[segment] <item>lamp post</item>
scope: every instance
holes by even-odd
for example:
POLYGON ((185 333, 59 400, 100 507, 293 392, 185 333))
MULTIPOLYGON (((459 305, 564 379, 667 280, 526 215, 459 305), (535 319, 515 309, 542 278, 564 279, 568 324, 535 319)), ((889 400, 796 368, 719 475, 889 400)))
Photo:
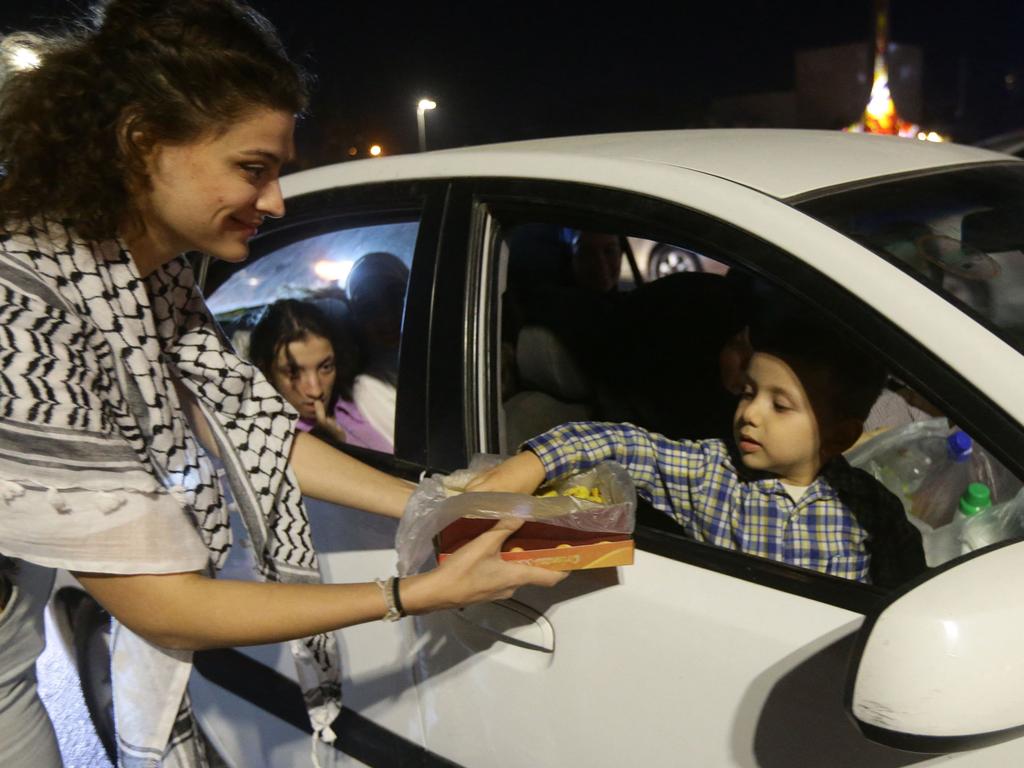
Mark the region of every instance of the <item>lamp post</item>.
POLYGON ((423 153, 426 149, 425 122, 425 112, 436 108, 436 103, 432 100, 424 98, 419 101, 417 107, 417 123, 418 131, 419 151, 423 153))

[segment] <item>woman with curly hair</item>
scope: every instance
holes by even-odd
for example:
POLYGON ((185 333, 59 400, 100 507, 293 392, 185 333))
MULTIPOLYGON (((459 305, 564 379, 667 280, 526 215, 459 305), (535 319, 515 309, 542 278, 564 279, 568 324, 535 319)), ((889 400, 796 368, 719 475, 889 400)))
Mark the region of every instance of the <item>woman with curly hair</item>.
POLYGON ((42 611, 56 568, 67 568, 116 619, 112 653, 119 761, 124 766, 203 765, 206 758, 192 719, 185 690, 194 649, 291 640, 314 731, 327 742, 340 707, 339 672, 331 630, 353 624, 508 596, 519 584, 555 584, 563 575, 502 562, 497 551, 515 525, 499 525, 433 571, 403 579, 344 585, 320 585, 302 494, 398 518, 410 493, 409 484, 367 467, 293 426, 297 414, 254 366, 239 359, 225 343, 196 289, 185 251, 200 251, 231 262, 247 258, 249 241, 265 218, 285 213, 277 176, 293 153, 293 123, 306 104, 307 78, 288 58, 270 24, 253 10, 232 0, 108 0, 74 34, 38 40, 39 66, 9 74, 0 89, 0 552, 5 558, 0 621, 0 765, 7 767, 60 765, 51 727, 35 691, 34 662, 42 647, 42 611), (228 482, 267 584, 211 579, 232 542, 220 481, 228 482))

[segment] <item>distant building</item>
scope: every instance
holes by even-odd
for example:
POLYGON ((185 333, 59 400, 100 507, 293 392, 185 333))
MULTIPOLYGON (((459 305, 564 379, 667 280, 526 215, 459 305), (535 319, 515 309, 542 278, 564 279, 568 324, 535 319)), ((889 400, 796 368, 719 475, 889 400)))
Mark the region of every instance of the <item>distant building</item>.
MULTIPOLYGON (((802 51, 796 53, 795 80, 800 127, 813 128, 843 128, 859 121, 872 97, 873 76, 876 72, 873 46, 866 44, 849 44, 830 48, 802 51)), ((900 117, 908 123, 921 123, 923 110, 922 69, 922 52, 918 46, 890 43, 885 46, 884 60, 887 67, 888 87, 900 117)))
MULTIPOLYGON (((726 126, 842 129, 860 120, 871 97, 875 46, 865 42, 796 52, 794 66, 794 89, 790 91, 769 92, 726 97, 715 100, 710 106, 710 119, 713 124, 726 126)), ((907 122, 920 124, 923 115, 922 52, 918 46, 889 43, 886 48, 890 92, 900 115, 907 122)))

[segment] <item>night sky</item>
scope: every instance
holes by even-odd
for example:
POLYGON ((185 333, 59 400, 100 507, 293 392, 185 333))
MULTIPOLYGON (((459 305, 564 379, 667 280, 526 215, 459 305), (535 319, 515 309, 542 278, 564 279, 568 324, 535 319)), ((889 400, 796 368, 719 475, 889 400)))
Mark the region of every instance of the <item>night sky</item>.
MULTIPOLYGON (((873 0, 749 0, 745 2, 678 2, 667 7, 643 2, 624 2, 621 11, 596 11, 596 3, 521 2, 381 4, 290 0, 251 0, 277 26, 290 52, 319 77, 311 114, 300 129, 300 152, 305 165, 344 159, 349 145, 363 153, 370 143, 379 142, 388 154, 416 150, 415 102, 423 95, 436 99, 439 108, 427 115, 428 146, 434 148, 536 137, 627 130, 709 126, 710 105, 722 97, 794 88, 794 51, 873 40, 874 6, 873 0)), ((923 47, 924 122, 965 142, 1024 126, 1024 2, 1009 0, 950 1, 891 0, 891 40, 923 47)), ((0 30, 48 27, 87 4, 84 0, 1 0, 0 30)))

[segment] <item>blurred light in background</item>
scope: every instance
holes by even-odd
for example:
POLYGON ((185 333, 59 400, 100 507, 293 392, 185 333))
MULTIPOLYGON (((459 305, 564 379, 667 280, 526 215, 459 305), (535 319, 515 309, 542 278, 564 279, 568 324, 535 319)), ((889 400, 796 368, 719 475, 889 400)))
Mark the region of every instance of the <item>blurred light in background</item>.
POLYGON ((11 48, 8 52, 9 59, 12 67, 16 70, 24 70, 33 69, 39 66, 41 62, 39 55, 33 50, 25 46, 17 45, 11 48))
POLYGON ((326 282, 334 282, 343 285, 353 265, 353 261, 336 261, 328 259, 322 259, 313 264, 313 269, 318 278, 326 282))

